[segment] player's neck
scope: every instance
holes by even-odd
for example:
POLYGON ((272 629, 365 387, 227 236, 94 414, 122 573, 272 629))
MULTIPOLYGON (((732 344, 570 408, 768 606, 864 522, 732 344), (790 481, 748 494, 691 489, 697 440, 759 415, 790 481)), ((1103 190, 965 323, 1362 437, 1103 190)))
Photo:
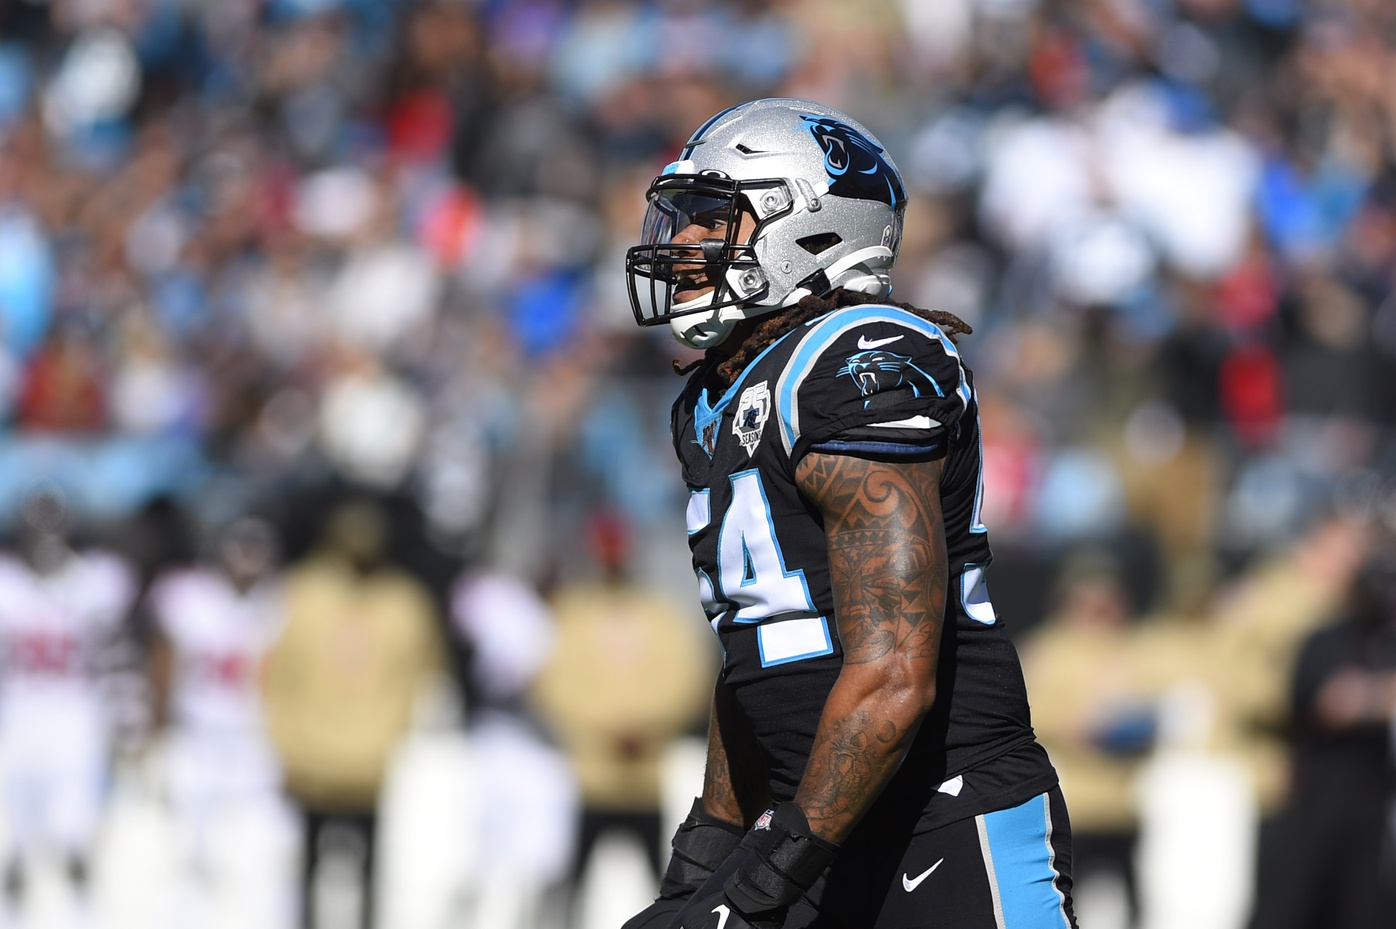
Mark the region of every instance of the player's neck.
POLYGON ((24 559, 34 573, 44 576, 57 574, 69 561, 73 554, 72 550, 64 540, 57 536, 46 535, 30 540, 22 551, 24 559))
POLYGON ((713 371, 720 384, 725 388, 736 382, 748 365, 768 346, 797 326, 800 320, 794 308, 784 308, 772 314, 742 320, 719 349, 713 371))

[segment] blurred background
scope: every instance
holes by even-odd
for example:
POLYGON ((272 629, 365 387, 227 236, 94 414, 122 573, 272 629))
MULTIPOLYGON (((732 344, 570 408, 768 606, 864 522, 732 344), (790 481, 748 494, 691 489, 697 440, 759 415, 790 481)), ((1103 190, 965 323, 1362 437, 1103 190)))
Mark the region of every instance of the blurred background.
POLYGON ((913 196, 895 279, 898 299, 957 313, 976 328, 959 346, 976 373, 985 433, 985 512, 996 554, 990 589, 1023 652, 1037 727, 1061 771, 1075 826, 1078 915, 1084 928, 1389 926, 1396 666, 1396 6, 1380 0, 7 0, 0 7, 0 812, 3 925, 612 929, 651 897, 669 836, 695 793, 715 645, 695 601, 667 415, 686 353, 663 331, 636 328, 624 293, 621 255, 637 234, 649 180, 708 115, 756 95, 806 96, 849 111, 889 147, 913 196))

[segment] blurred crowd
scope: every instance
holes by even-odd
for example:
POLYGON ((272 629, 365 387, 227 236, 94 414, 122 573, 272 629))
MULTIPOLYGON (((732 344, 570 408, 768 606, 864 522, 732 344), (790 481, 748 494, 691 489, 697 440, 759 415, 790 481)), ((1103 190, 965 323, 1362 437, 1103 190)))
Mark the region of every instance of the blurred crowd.
MULTIPOLYGON (((276 542, 273 571, 302 571, 298 610, 279 606, 257 654, 291 641, 289 615, 306 614, 305 642, 336 635, 338 611, 377 617, 339 646, 344 656, 374 654, 396 702, 371 701, 381 753, 414 727, 417 680, 444 678, 487 744, 548 780, 558 745, 557 810, 583 809, 566 841, 587 849, 611 825, 652 840, 654 794, 596 774, 597 746, 544 681, 544 655, 575 652, 604 596, 588 584, 624 526, 627 585, 687 604, 692 597, 666 413, 688 354, 663 331, 635 327, 626 304, 621 257, 638 232, 646 185, 698 124, 729 103, 772 93, 813 98, 849 111, 888 145, 912 196, 895 282, 898 299, 954 312, 975 326, 960 348, 975 370, 985 433, 985 518, 996 546, 994 594, 1023 645, 1037 717, 1080 825, 1084 904, 1116 924, 1182 925, 1357 926, 1376 885, 1383 826, 1356 845, 1331 825, 1391 803, 1391 612, 1382 568, 1396 521, 1396 9, 1383 0, 12 0, 0 5, 0 531, 26 571, 43 574, 26 538, 53 521, 34 500, 62 500, 67 545, 105 553, 90 588, 124 691, 100 703, 119 743, 142 744, 163 713, 161 609, 191 587, 169 582, 250 517, 276 542), (1179 923, 1157 878, 1183 854, 1214 893, 1179 923), (1284 853, 1300 837, 1364 864, 1353 888, 1284 853), (1221 864, 1169 842, 1204 809, 1221 864), (513 634, 482 638, 467 606, 483 599, 511 618, 513 634), (1336 793, 1369 806, 1304 818, 1302 798, 1336 793), (393 570, 382 604, 355 591, 366 564, 393 570), (1165 786, 1195 783, 1179 808, 1165 786)), ((352 784, 324 785, 283 752, 244 766, 292 785, 314 848, 399 848, 372 821, 387 754, 347 762, 321 732, 370 724, 330 671, 279 697, 300 700, 280 744, 325 755, 352 784)), ((669 710, 642 724, 672 736, 700 723, 671 675, 643 686, 677 688, 669 710)), ((68 668, 64 654, 6 640, 5 663, 68 668)), ((633 733, 611 734, 600 754, 655 761, 633 733)), ((667 606, 601 606, 602 614, 666 615, 667 606)), ((579 667, 558 678, 589 694, 600 686, 579 667)))

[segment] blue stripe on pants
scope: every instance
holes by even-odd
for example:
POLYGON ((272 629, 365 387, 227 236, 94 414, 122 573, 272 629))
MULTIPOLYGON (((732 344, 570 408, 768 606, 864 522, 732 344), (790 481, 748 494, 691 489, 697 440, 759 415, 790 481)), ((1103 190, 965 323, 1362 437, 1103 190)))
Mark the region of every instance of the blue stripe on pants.
POLYGON ((1057 888, 1048 794, 1042 794, 1014 808, 992 812, 979 817, 981 844, 993 889, 1000 929, 1069 929, 1070 925, 1063 908, 1064 898, 1057 888))

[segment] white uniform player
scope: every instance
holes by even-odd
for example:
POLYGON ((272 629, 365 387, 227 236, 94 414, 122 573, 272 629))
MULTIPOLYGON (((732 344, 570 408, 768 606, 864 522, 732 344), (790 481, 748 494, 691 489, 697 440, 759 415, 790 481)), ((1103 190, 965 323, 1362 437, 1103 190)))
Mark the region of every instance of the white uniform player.
POLYGON ((36 853, 63 855, 77 889, 81 890, 102 810, 108 762, 109 722, 105 713, 100 671, 101 654, 129 609, 135 586, 133 574, 120 558, 106 553, 79 553, 51 546, 43 570, 22 559, 0 554, 0 774, 3 778, 6 824, 7 887, 12 897, 18 897, 25 863, 36 853))
POLYGON ((234 580, 234 573, 217 568, 198 567, 175 570, 159 578, 148 598, 158 637, 156 648, 167 670, 167 682, 155 686, 164 706, 156 709, 163 722, 168 795, 181 841, 186 878, 175 919, 182 928, 228 923, 236 910, 241 925, 286 926, 294 912, 293 882, 294 824, 281 796, 281 768, 265 728, 259 678, 264 657, 279 631, 281 610, 277 586, 271 581, 234 580))

